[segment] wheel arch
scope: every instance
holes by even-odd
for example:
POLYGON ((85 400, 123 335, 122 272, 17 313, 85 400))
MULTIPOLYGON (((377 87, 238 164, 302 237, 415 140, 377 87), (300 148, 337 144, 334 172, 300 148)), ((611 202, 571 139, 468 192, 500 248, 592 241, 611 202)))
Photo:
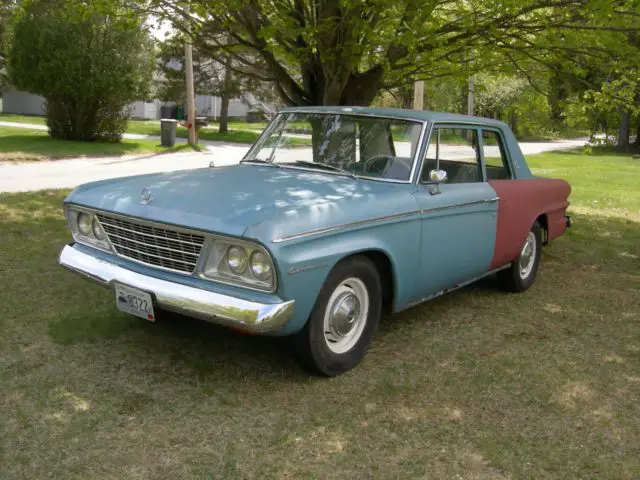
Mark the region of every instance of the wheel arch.
POLYGON ((395 291, 397 291, 396 278, 396 271, 390 255, 386 251, 379 249, 365 249, 357 252, 351 252, 345 255, 334 264, 331 271, 340 264, 353 258, 361 256, 366 258, 372 262, 376 268, 380 276, 383 299, 383 313, 391 313, 394 308, 395 291))
POLYGON ((393 312, 402 310, 413 300, 416 286, 416 274, 418 267, 421 225, 417 216, 377 226, 375 231, 371 228, 348 231, 338 234, 313 237, 287 243, 275 244, 274 256, 279 259, 278 266, 281 278, 277 294, 284 299, 296 299, 296 312, 293 320, 283 330, 282 334, 294 333, 304 325, 318 297, 319 292, 336 265, 354 256, 363 256, 373 263, 380 275, 385 294, 383 307, 393 312))
POLYGON ((548 214, 545 212, 538 215, 534 223, 538 223, 542 228, 543 232, 543 245, 547 245, 549 240, 549 233, 548 214))

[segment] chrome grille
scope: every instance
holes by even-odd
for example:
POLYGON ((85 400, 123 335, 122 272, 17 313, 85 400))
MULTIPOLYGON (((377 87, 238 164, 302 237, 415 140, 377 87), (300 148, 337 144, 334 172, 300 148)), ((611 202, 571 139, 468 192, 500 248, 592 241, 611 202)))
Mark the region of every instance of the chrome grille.
POLYGON ((125 220, 121 218, 103 214, 96 214, 109 239, 117 254, 123 257, 147 264, 185 273, 193 273, 195 269, 205 239, 203 235, 185 232, 138 223, 133 220, 125 220))

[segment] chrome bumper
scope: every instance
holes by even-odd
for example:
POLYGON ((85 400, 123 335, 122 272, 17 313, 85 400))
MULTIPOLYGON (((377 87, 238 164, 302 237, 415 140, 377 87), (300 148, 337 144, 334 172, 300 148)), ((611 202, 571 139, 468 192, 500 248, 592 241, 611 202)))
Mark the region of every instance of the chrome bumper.
POLYGON ((66 245, 60 254, 59 263, 63 266, 101 284, 106 287, 113 287, 113 283, 117 282, 137 288, 151 294, 155 304, 162 308, 215 323, 221 324, 255 332, 266 332, 275 330, 287 323, 293 317, 294 301, 268 304, 249 301, 144 275, 92 256, 82 252, 71 245, 66 245))

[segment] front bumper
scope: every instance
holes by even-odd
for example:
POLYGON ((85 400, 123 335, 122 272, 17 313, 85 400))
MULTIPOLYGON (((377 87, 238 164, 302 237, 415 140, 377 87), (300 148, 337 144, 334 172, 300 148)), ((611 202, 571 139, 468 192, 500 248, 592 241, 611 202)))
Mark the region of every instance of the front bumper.
POLYGON ((82 252, 71 245, 66 245, 60 254, 59 263, 65 267, 110 288, 117 282, 137 288, 151 294, 155 304, 162 308, 215 323, 231 326, 244 330, 262 333, 277 330, 292 318, 294 309, 294 300, 271 304, 255 302, 172 282, 141 274, 82 252))

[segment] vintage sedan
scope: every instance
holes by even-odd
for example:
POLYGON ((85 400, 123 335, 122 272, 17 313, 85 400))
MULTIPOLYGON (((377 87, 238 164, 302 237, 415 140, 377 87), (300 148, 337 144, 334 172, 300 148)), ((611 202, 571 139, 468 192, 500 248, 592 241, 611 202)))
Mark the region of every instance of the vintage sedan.
POLYGON ((494 273, 508 291, 523 292, 534 283, 543 245, 563 234, 571 222, 566 212, 570 187, 567 181, 533 177, 510 128, 500 121, 442 113, 349 107, 284 108, 268 127, 238 165, 128 177, 80 185, 65 199, 64 209, 74 241, 63 248, 59 261, 64 266, 114 290, 116 308, 154 322, 158 311, 169 310, 257 334, 292 336, 292 347, 307 364, 324 375, 336 375, 359 364, 372 340, 382 313, 400 311, 494 273))

